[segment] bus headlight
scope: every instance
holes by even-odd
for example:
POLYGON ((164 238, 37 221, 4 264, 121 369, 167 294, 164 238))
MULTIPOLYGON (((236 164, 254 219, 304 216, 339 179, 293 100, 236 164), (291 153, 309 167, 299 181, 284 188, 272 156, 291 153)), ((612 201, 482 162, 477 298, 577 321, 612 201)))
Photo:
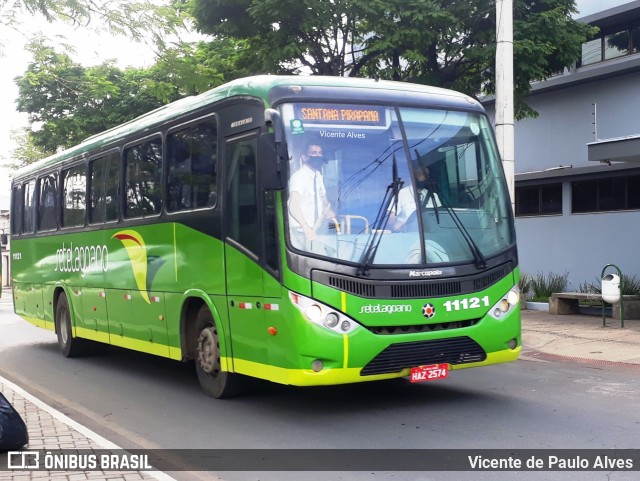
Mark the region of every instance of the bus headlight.
POLYGON ((348 334, 356 329, 360 326, 352 319, 328 306, 296 293, 290 292, 289 297, 291 302, 304 316, 309 321, 324 328, 340 334, 348 334))
POLYGON ((518 305, 519 301, 519 287, 516 285, 511 289, 489 310, 489 314, 495 319, 501 319, 508 313, 518 305))
POLYGON ((339 315, 334 312, 329 312, 325 317, 324 321, 324 325, 327 327, 332 328, 336 327, 339 322, 339 315))
POLYGON ((322 316, 322 311, 321 307, 316 304, 312 304, 308 306, 307 306, 305 310, 305 314, 309 320, 310 320, 315 323, 319 322, 322 316))

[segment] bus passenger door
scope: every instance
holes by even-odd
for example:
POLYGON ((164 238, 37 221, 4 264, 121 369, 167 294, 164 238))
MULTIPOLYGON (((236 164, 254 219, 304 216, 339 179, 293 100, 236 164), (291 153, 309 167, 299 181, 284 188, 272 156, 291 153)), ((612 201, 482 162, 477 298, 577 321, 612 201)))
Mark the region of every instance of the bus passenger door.
POLYGON ((227 290, 227 305, 229 316, 229 331, 235 370, 248 373, 257 366, 253 363, 268 364, 267 335, 264 318, 264 306, 263 269, 260 264, 261 248, 262 243, 261 238, 256 176, 257 168, 257 136, 253 134, 234 138, 226 143, 225 207, 225 255, 227 290))

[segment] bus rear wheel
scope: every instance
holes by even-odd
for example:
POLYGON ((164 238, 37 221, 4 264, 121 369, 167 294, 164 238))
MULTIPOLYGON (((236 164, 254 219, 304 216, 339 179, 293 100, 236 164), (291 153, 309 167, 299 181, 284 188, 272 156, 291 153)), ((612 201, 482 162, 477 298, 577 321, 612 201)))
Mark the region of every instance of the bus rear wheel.
POLYGON ((202 306, 198 312, 196 319, 196 342, 195 363, 199 382, 206 395, 216 398, 226 398, 235 396, 241 393, 243 380, 238 374, 230 373, 222 370, 221 361, 220 340, 218 331, 212 315, 207 306, 202 306))
POLYGON ((65 357, 76 357, 87 353, 88 341, 73 337, 71 318, 68 302, 66 295, 61 293, 56 304, 55 319, 55 323, 58 343, 62 352, 65 357))

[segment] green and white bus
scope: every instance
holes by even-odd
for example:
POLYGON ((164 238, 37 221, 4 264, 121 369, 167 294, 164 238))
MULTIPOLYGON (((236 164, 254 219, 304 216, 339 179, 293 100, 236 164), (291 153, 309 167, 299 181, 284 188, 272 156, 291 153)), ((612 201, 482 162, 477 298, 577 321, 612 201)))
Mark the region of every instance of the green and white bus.
POLYGON ((510 200, 489 120, 479 102, 459 93, 427 86, 362 79, 311 77, 258 76, 234 81, 204 93, 167 105, 18 171, 13 179, 11 209, 12 283, 15 312, 32 324, 56 332, 61 351, 68 357, 87 353, 100 342, 195 364, 203 390, 214 398, 231 396, 248 376, 296 386, 325 385, 407 377, 412 381, 443 378, 454 370, 517 360, 521 346, 518 261, 510 200), (299 197, 299 179, 309 159, 309 145, 322 154, 313 171, 322 182, 322 197, 312 235, 296 214, 302 205, 318 205, 317 190, 299 197))

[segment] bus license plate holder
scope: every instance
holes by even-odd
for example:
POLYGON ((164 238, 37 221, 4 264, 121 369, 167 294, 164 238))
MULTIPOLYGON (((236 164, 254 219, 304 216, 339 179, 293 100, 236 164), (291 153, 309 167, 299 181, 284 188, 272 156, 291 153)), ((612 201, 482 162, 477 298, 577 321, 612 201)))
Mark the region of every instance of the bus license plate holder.
POLYGON ((430 381, 443 379, 448 377, 449 369, 450 368, 449 364, 444 363, 444 364, 423 365, 411 368, 409 379, 411 383, 430 381))

